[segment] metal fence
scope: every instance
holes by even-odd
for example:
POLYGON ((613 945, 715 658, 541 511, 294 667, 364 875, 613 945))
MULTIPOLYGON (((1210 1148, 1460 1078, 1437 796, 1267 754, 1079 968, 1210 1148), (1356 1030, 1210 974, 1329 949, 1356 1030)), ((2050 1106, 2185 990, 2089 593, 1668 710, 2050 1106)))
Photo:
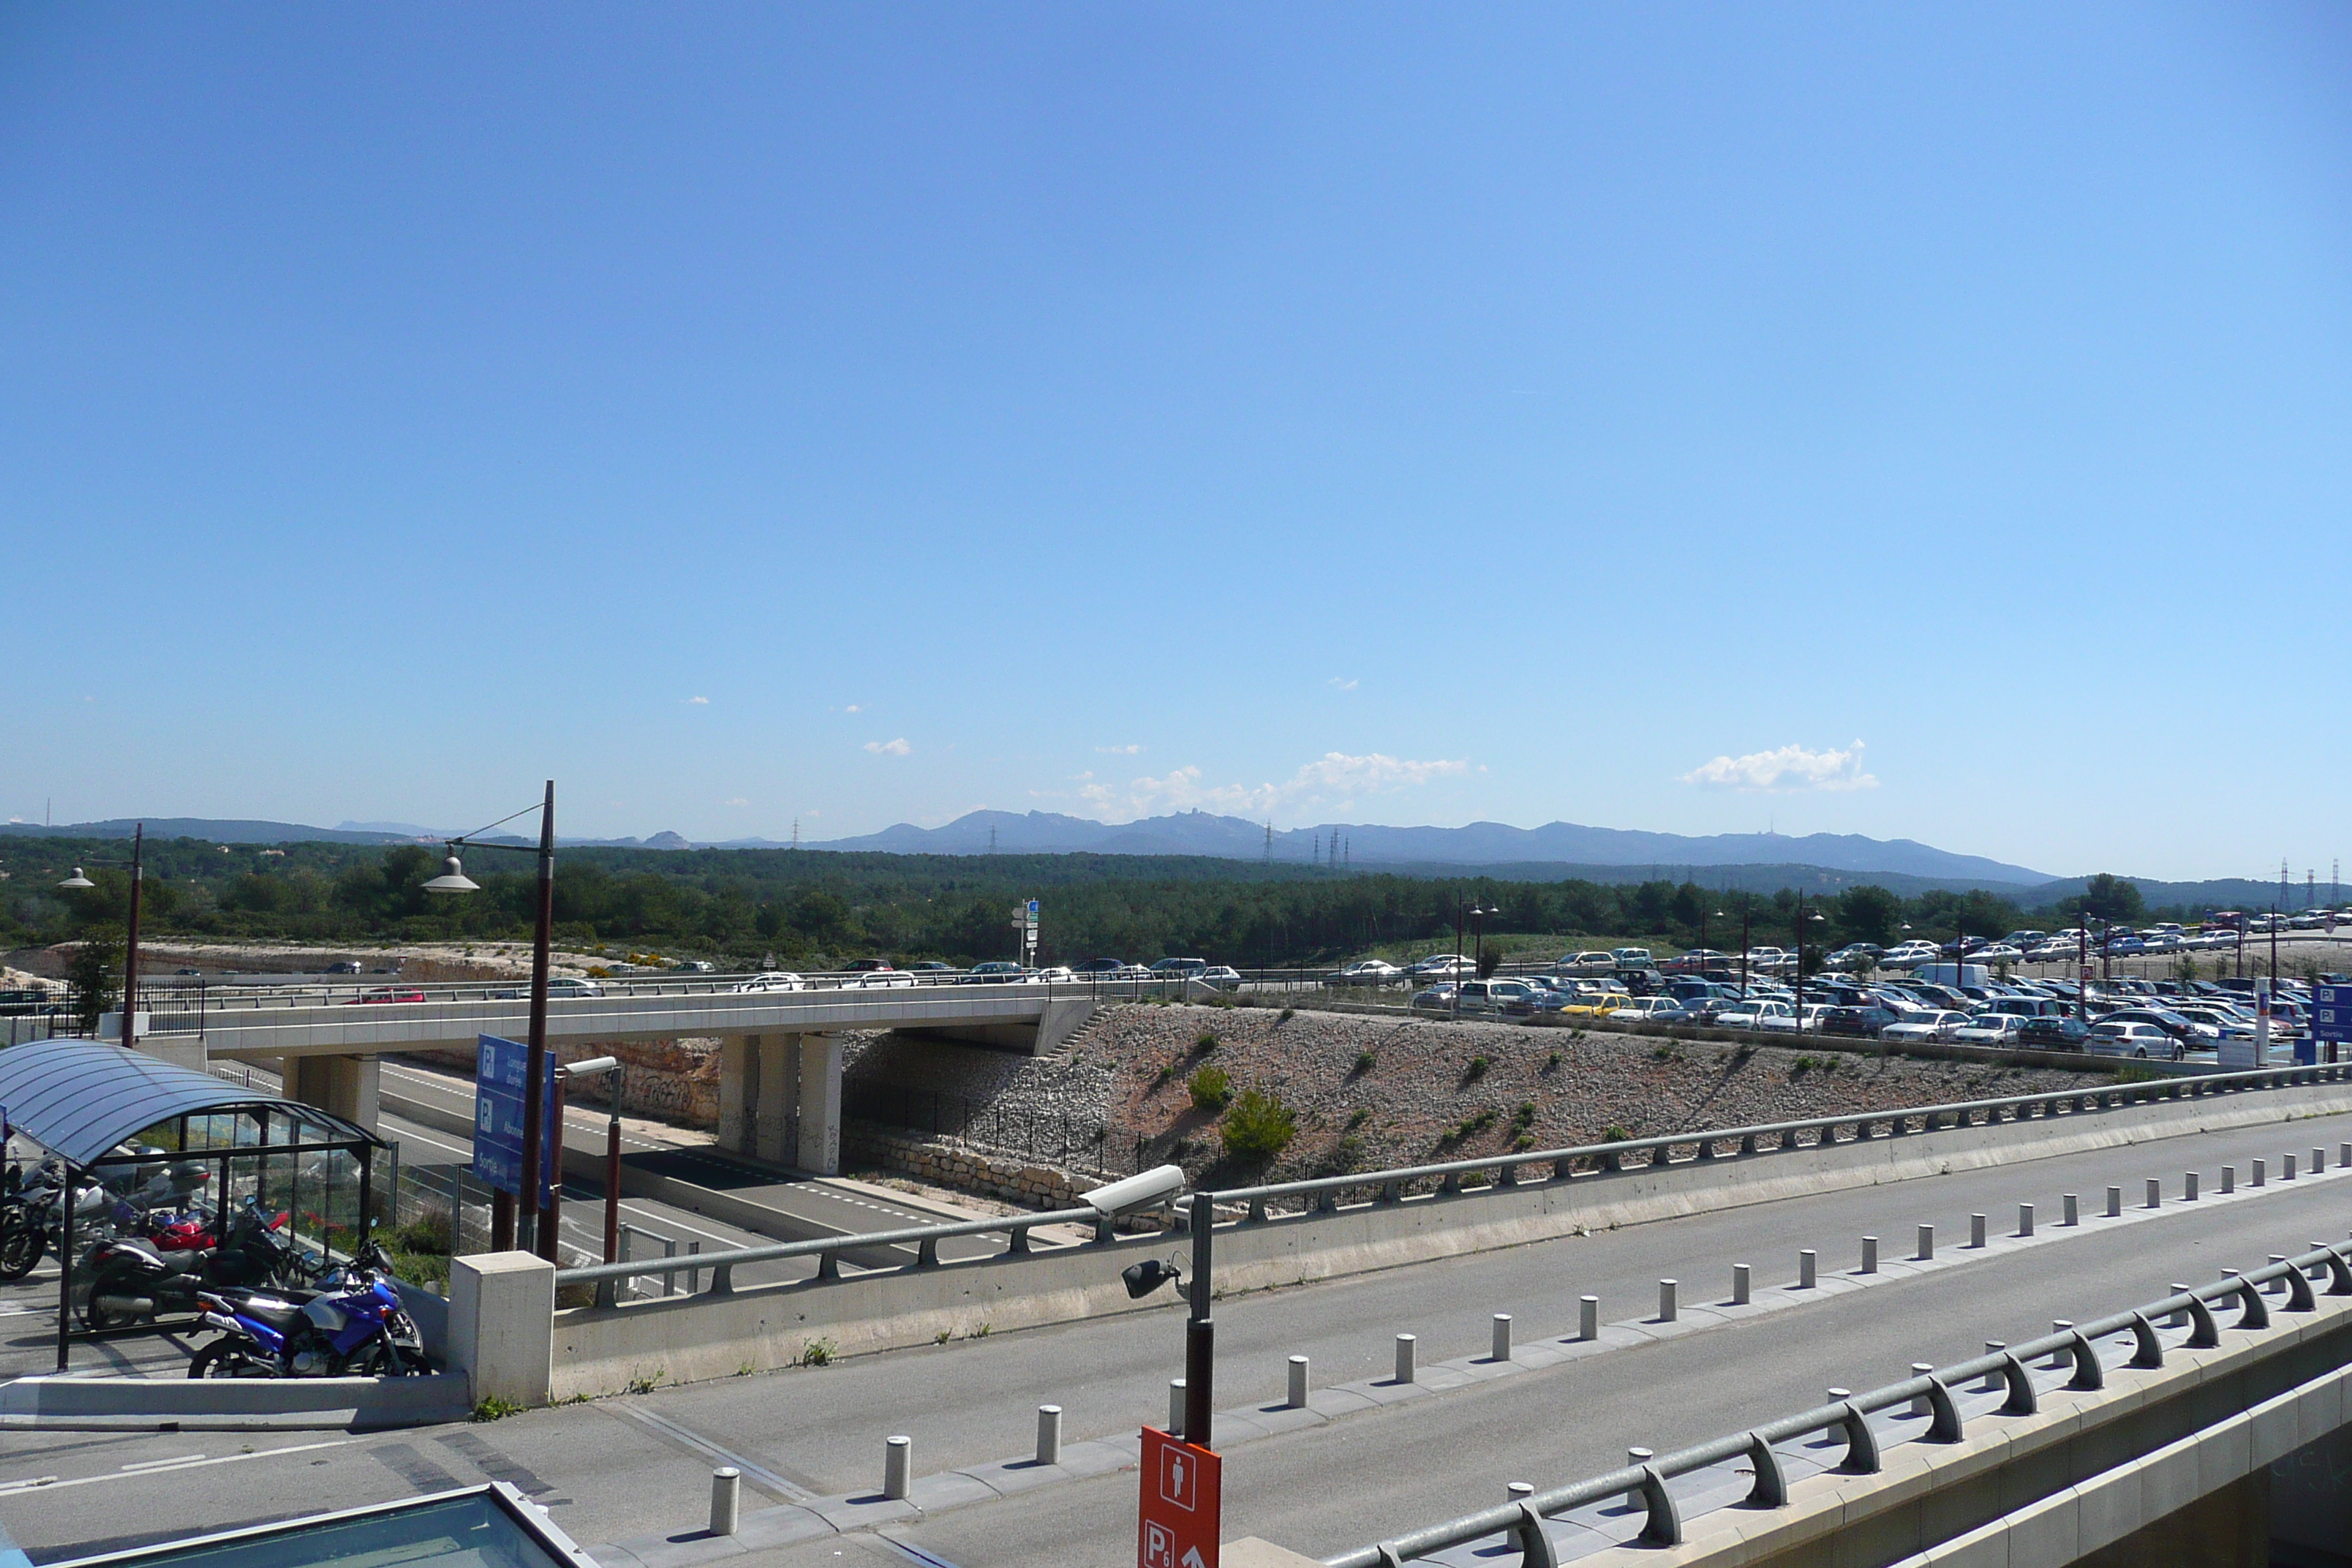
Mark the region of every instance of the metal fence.
POLYGON ((1754 1478, 1745 1504, 1760 1510, 1785 1507, 1790 1500, 1789 1468, 1778 1446, 1825 1434, 1846 1444, 1839 1471, 1863 1475, 1880 1473, 1887 1439, 1951 1445, 1963 1441, 1966 1422, 1953 1389, 1974 1378, 1996 1381, 2004 1397, 1996 1413, 2009 1416, 2037 1415, 2039 1392, 2028 1364, 2045 1356, 2063 1360, 2068 1391, 2103 1388, 2106 1369, 2096 1342, 2127 1334, 2134 1343, 2128 1367, 2161 1368, 2168 1348, 2160 1319, 2185 1329, 2177 1348, 2210 1349, 2221 1343, 2215 1306, 2238 1308, 2237 1330, 2260 1331, 2272 1323, 2264 1287, 2277 1282, 2286 1289, 2285 1312, 2315 1311, 2312 1275, 2324 1269, 2330 1297, 2352 1296, 2352 1243, 2331 1245, 2003 1350, 1592 1478, 1477 1511, 1328 1559, 1327 1568, 1395 1568, 1433 1553, 1497 1537, 1517 1552, 1521 1568, 1554 1568, 1559 1560, 1543 1525, 1547 1517, 1637 1497, 1644 1518, 1640 1539, 1654 1546, 1675 1546, 1684 1542, 1684 1517, 1670 1481, 1743 1461, 1754 1478), (1869 1418, 1899 1408, 1905 1419, 1874 1426, 1869 1418))
MULTIPOLYGON (((1344 1198, 1381 1205, 1431 1201, 1435 1195, 1516 1190, 1539 1167, 1552 1183, 1587 1182, 1627 1171, 1695 1161, 1740 1161, 1839 1142, 1904 1137, 1944 1129, 2089 1116, 2128 1106, 2352 1081, 2352 1065, 2326 1065, 2172 1079, 1837 1116, 1493 1156, 1215 1192, 1216 1205, 1234 1213, 1233 1224, 1251 1226, 1295 1215, 1336 1214, 1344 1198)), ((692 1265, 713 1271, 709 1293, 731 1293, 734 1266, 789 1258, 816 1257, 819 1280, 838 1280, 844 1251, 898 1245, 918 1246, 917 1268, 934 1265, 938 1240, 950 1236, 1004 1233, 1010 1256, 1030 1252, 1029 1233, 1038 1226, 1078 1221, 1096 1224, 1096 1240, 1108 1241, 1111 1228, 1091 1208, 960 1225, 777 1244, 703 1254, 692 1265)), ((623 1278, 618 1265, 560 1271, 558 1283, 597 1282, 623 1278)), ((651 1260, 622 1270, 630 1275, 667 1275, 688 1265, 651 1260)))

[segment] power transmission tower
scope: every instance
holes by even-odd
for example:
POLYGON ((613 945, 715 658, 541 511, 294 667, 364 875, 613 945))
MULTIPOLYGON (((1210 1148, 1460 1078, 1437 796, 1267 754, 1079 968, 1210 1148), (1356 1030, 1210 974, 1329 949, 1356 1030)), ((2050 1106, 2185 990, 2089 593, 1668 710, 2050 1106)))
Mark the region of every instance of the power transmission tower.
POLYGON ((1273 831, 1270 821, 1265 825, 1265 862, 1270 866, 1273 845, 1273 831))
POLYGON ((793 824, 792 836, 792 847, 795 851, 801 847, 799 818, 795 817, 793 824))
POLYGON ((992 856, 997 853, 997 847, 998 830, 992 826, 990 830, 988 849, 987 853, 992 856))

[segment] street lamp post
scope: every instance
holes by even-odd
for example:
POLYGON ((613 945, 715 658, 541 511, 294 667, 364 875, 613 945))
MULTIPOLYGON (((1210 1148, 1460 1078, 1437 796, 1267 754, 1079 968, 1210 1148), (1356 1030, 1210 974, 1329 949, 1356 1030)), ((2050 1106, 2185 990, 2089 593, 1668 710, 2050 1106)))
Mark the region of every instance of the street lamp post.
POLYGON ((1743 1004, 1748 999, 1750 934, 1753 901, 1751 897, 1742 900, 1742 951, 1740 965, 1740 999, 1743 1004))
MULTIPOLYGON (((135 1048, 135 1018, 138 982, 138 955, 143 879, 143 822, 135 825, 128 908, 120 1044, 126 1049, 135 1048)), ((84 890, 96 887, 84 874, 82 867, 76 867, 71 877, 57 884, 63 889, 84 890)))
POLYGON ((1824 923, 1824 917, 1816 912, 1808 915, 1804 909, 1801 889, 1797 893, 1796 911, 1792 925, 1796 945, 1795 964, 1795 1033, 1801 1038, 1803 1031, 1804 982, 1806 927, 1808 923, 1824 923))
POLYGON ((611 1074, 611 1083, 604 1179, 604 1261, 609 1264, 619 1260, 618 1248, 621 1151, 621 1113, 624 1066, 616 1057, 601 1057, 558 1068, 557 1076, 559 1095, 554 1124, 562 1126, 562 1096, 570 1079, 611 1074))
MULTIPOLYGON (((555 1262, 556 1238, 553 1226, 541 1226, 541 1179, 545 1145, 546 1022, 551 948, 554 862, 554 784, 547 781, 541 814, 532 978, 530 996, 523 1114, 522 1170, 519 1247, 555 1262)), ((463 836, 446 842, 450 852, 443 875, 423 884, 428 893, 462 894, 478 890, 478 885, 465 877, 457 851, 463 847, 510 848, 514 846, 478 842, 463 836)), ((561 1160, 557 1161, 557 1180, 561 1179, 561 1160)))

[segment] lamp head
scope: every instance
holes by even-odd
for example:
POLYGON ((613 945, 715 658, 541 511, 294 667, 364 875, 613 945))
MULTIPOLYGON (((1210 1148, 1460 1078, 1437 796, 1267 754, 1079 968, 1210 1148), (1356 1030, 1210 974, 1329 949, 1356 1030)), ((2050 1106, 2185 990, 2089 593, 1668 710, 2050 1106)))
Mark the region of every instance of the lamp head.
POLYGON ((76 890, 83 890, 94 888, 95 884, 84 875, 82 868, 74 867, 72 876, 56 884, 61 889, 76 890))
POLYGON ((1170 1282, 1181 1282, 1181 1272, 1175 1266, 1156 1258, 1148 1258, 1130 1266, 1123 1271, 1121 1277, 1130 1299, 1140 1300, 1170 1282))
POLYGON ((478 890, 478 885, 465 875, 460 858, 454 851, 446 858, 442 874, 424 883, 423 889, 432 893, 453 894, 468 893, 478 890))

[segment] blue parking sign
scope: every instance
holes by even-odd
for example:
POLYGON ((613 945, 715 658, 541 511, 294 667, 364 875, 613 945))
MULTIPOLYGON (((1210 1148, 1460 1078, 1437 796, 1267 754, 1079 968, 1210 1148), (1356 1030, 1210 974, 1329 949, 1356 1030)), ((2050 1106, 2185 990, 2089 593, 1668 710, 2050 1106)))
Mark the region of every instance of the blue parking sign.
MULTIPOLYGON (((528 1047, 520 1043, 485 1035, 478 1037, 477 1113, 473 1142, 475 1173, 495 1190, 520 1196, 522 1189, 524 1109, 523 1087, 527 1078, 528 1047)), ((541 1207, 552 1184, 559 1138, 544 1136, 541 1150, 541 1207)), ((554 1103, 556 1056, 551 1050, 545 1058, 546 1077, 542 1088, 542 1106, 551 1111, 554 1103)))
POLYGON ((2313 988, 2313 1005, 2311 1037, 2315 1041, 2340 1043, 2352 1039, 2352 984, 2315 984, 2313 988))

